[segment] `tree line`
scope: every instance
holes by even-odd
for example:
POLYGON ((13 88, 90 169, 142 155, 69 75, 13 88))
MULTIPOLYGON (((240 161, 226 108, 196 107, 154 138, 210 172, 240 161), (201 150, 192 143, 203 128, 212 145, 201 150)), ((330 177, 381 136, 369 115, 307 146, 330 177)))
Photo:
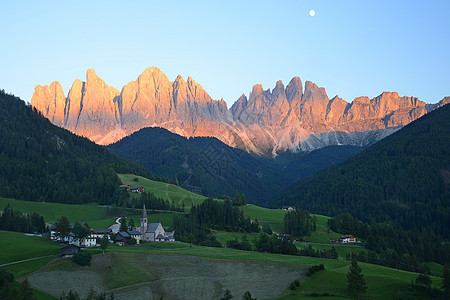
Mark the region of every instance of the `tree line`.
POLYGON ((116 173, 132 173, 144 176, 148 178, 157 179, 144 168, 134 163, 122 159, 108 151, 105 147, 97 145, 86 138, 80 137, 54 125, 34 108, 25 105, 23 101, 16 97, 7 94, 2 90, 0 94, 0 167, 0 196, 4 197, 29 201, 39 201, 65 203, 81 203, 97 202, 101 204, 110 204, 110 200, 116 188, 120 183, 116 173))
POLYGON ((295 211, 287 212, 284 217, 284 230, 286 234, 292 234, 299 237, 307 235, 316 230, 317 220, 316 215, 311 216, 308 211, 301 210, 300 208, 295 211))
POLYGON ((35 212, 27 214, 28 213, 23 213, 17 210, 13 210, 8 203, 1 213, 0 218, 0 230, 12 231, 28 233, 42 233, 46 231, 46 227, 44 218, 35 212))
POLYGON ((337 166, 331 167, 295 184, 283 193, 276 204, 295 205, 316 213, 332 216, 347 212, 365 222, 373 220, 378 223, 393 221, 406 230, 426 231, 447 240, 450 238, 450 186, 448 180, 450 165, 450 105, 446 105, 413 122, 354 157, 337 166))
POLYGON ((421 264, 424 262, 434 261, 444 265, 450 261, 450 245, 447 243, 442 243, 442 240, 432 232, 424 230, 422 231, 414 230, 406 231, 394 223, 378 223, 372 222, 370 225, 359 220, 346 213, 329 219, 328 224, 332 231, 344 233, 350 233, 366 241, 363 245, 370 251, 359 254, 358 259, 363 261, 416 272, 417 271, 421 272, 426 271, 426 267, 421 264))
POLYGON ((146 209, 160 210, 164 210, 181 212, 185 212, 184 201, 181 206, 173 201, 165 200, 160 197, 156 197, 155 194, 150 191, 145 191, 139 196, 135 195, 131 195, 126 189, 120 188, 115 191, 110 200, 110 203, 118 207, 135 208, 142 208, 145 203, 146 209))
POLYGON ((251 221, 249 217, 245 218, 243 211, 238 206, 233 206, 230 199, 223 201, 217 201, 211 198, 206 198, 201 204, 192 206, 187 218, 179 216, 174 216, 174 227, 177 241, 178 240, 203 244, 221 246, 211 234, 211 229, 220 230, 240 232, 259 232, 259 224, 258 220, 251 221))

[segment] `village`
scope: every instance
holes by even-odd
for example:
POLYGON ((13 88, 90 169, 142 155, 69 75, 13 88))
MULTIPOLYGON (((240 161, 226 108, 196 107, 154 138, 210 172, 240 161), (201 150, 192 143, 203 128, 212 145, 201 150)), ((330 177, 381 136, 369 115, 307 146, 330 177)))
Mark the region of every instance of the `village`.
MULTIPOLYGON (((126 246, 139 245, 145 243, 175 242, 174 231, 169 231, 169 227, 165 227, 160 223, 155 223, 149 222, 147 211, 144 203, 139 226, 127 226, 124 217, 117 218, 115 223, 107 228, 96 229, 91 227, 85 222, 80 223, 72 222, 68 222, 69 232, 65 235, 58 231, 57 224, 52 224, 49 228, 49 236, 52 241, 68 243, 61 250, 61 256, 66 257, 70 257, 79 252, 84 248, 89 248, 101 245, 102 239, 107 239, 109 243, 113 243, 120 246, 126 246), (80 238, 78 234, 74 230, 77 225, 82 227, 85 232, 85 236, 80 238)), ((347 234, 337 239, 330 239, 331 244, 338 244, 359 243, 354 235, 347 234)), ((120 188, 125 188, 128 192, 142 194, 145 190, 143 186, 133 187, 129 185, 120 185, 120 188)), ((291 212, 296 211, 295 206, 283 206, 278 209, 291 212)), ((288 239, 292 238, 290 234, 285 234, 279 238, 288 239)), ((295 238, 292 242, 303 242, 300 238, 295 238)))
POLYGON ((163 227, 162 223, 149 223, 147 212, 144 204, 141 216, 139 227, 129 227, 125 231, 121 223, 121 218, 116 219, 116 223, 105 229, 96 229, 92 228, 85 222, 80 223, 72 222, 68 223, 69 233, 65 235, 58 231, 58 226, 55 222, 49 229, 50 240, 55 241, 68 243, 69 244, 61 249, 61 256, 71 256, 77 253, 83 248, 97 247, 102 239, 107 239, 109 243, 114 243, 120 246, 131 245, 136 245, 146 243, 175 242, 174 231, 170 232, 168 227, 163 227), (74 232, 77 226, 81 226, 86 234, 81 238, 74 232))

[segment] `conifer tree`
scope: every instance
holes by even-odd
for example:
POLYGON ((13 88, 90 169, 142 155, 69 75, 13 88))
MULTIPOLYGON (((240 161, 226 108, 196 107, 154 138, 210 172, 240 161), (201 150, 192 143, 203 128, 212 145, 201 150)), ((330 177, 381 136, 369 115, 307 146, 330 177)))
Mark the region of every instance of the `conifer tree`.
POLYGON ((73 232, 74 238, 76 240, 78 240, 81 245, 81 241, 90 235, 90 229, 81 224, 77 221, 74 225, 72 232, 73 232))
POLYGON ((123 232, 128 231, 128 227, 126 222, 126 218, 125 217, 121 217, 120 223, 121 222, 120 228, 120 232, 123 232))
POLYGON ((101 240, 100 241, 100 245, 103 251, 103 256, 109 244, 109 240, 108 235, 105 234, 101 240))
POLYGON ((350 271, 347 274, 348 289, 355 299, 360 299, 365 293, 367 288, 366 283, 361 272, 362 271, 357 262, 356 259, 353 259, 350 267, 350 271))
POLYGON ((61 240, 64 240, 64 237, 68 236, 70 232, 70 225, 69 221, 66 216, 62 216, 56 223, 55 225, 56 227, 56 232, 57 236, 61 238, 61 240))
POLYGON ((444 290, 445 295, 450 298, 450 268, 448 264, 447 263, 444 267, 443 274, 444 279, 443 277, 442 287, 444 290))

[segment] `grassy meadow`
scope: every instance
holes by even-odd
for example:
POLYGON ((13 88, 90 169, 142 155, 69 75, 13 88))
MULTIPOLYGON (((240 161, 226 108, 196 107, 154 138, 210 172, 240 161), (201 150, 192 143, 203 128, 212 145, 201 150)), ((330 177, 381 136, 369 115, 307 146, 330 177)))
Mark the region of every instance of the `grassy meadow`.
MULTIPOLYGON (((318 299, 312 295, 321 294, 320 299, 349 299, 346 278, 350 262, 343 259, 348 253, 361 251, 365 249, 358 245, 334 245, 339 255, 338 260, 243 251, 234 249, 204 247, 178 242, 174 243, 146 244, 139 246, 118 246, 111 243, 106 251, 107 257, 103 257, 101 249, 96 247, 87 250, 95 256, 93 267, 79 267, 69 259, 54 258, 61 246, 44 238, 30 236, 20 233, 0 231, 0 237, 3 242, 0 248, 0 264, 32 258, 40 258, 1 267, 14 274, 20 280, 27 276, 35 276, 35 283, 45 285, 46 277, 38 277, 47 272, 55 280, 65 279, 71 281, 71 276, 63 272, 82 272, 89 270, 94 271, 85 276, 92 276, 93 282, 97 282, 99 288, 120 293, 131 293, 135 288, 151 290, 154 295, 160 295, 168 289, 179 289, 172 283, 179 279, 187 285, 205 284, 212 292, 206 296, 220 298, 220 280, 202 277, 207 267, 220 268, 236 267, 235 262, 243 266, 256 263, 268 268, 273 272, 284 265, 294 266, 302 274, 309 266, 323 264, 326 270, 318 272, 311 277, 299 275, 301 286, 294 291, 288 290, 289 282, 285 282, 277 299, 318 299), (164 268, 154 267, 158 257, 164 260, 175 275, 165 273, 164 268), (193 264, 185 268, 184 261, 189 261, 193 264), (269 268, 269 264, 277 264, 274 270, 269 268), (230 266, 226 261, 233 262, 230 266)), ((54 222, 64 214, 71 221, 85 221, 93 228, 108 228, 117 218, 107 215, 107 209, 94 204, 83 205, 31 202, 0 198, 0 210, 9 204, 12 208, 25 212, 37 212, 43 216, 47 222, 54 222)), ((396 296, 409 298, 414 296, 408 286, 419 274, 359 262, 368 285, 367 296, 371 299, 384 299, 396 296)), ((120 174, 123 183, 134 185, 142 185, 160 197, 185 203, 187 208, 204 200, 205 198, 170 184, 152 181, 134 175, 120 174), (136 177, 140 178, 137 183, 132 180, 136 177)), ((284 230, 283 218, 287 211, 275 209, 268 209, 252 205, 241 206, 245 215, 253 219, 257 218, 261 224, 268 223, 273 231, 282 234, 284 230)), ((332 247, 329 239, 342 236, 327 229, 328 217, 317 215, 317 230, 303 240, 307 243, 296 243, 298 249, 310 245, 315 249, 322 250, 332 247)), ((224 246, 228 240, 238 239, 240 242, 245 234, 250 242, 255 239, 257 234, 233 232, 213 231, 218 241, 224 246)), ((173 216, 177 213, 155 212, 148 211, 150 222, 159 222, 173 230, 173 216)), ((137 226, 140 222, 140 213, 136 214, 139 210, 130 210, 131 215, 127 216, 128 222, 131 218, 137 226)), ((434 274, 442 274, 442 266, 435 263, 427 263, 434 274)), ((39 291, 36 295, 38 299, 56 299, 45 292, 39 291)), ((434 287, 439 288, 442 278, 432 277, 434 287)), ((82 280, 73 284, 73 289, 85 283, 82 280)), ((244 277, 240 278, 232 284, 240 284, 244 277)), ((181 298, 192 295, 179 294, 181 298)), ((182 287, 183 293, 187 293, 186 287, 182 287)), ((259 287, 256 283, 252 283, 255 288, 259 287)), ((235 299, 242 295, 236 294, 235 299)))
MULTIPOLYGON (((207 259, 217 259, 249 263, 253 262, 278 263, 303 267, 307 267, 324 263, 325 271, 321 271, 310 277, 300 276, 301 286, 294 292, 287 289, 289 282, 286 283, 285 289, 278 299, 308 299, 307 295, 313 293, 335 295, 331 298, 336 299, 349 297, 346 287, 346 275, 349 269, 350 262, 341 259, 337 260, 243 251, 232 249, 195 246, 184 243, 169 243, 165 244, 149 244, 142 246, 129 247, 110 244, 106 252, 110 256, 108 264, 103 261, 101 248, 97 247, 87 250, 96 257, 95 272, 99 274, 104 281, 108 290, 122 291, 121 287, 139 283, 146 284, 162 273, 152 273, 151 269, 140 265, 139 255, 171 255, 175 261, 186 261, 187 257, 195 257, 207 259), (111 277, 111 274, 121 275, 116 277, 111 277), (110 265, 115 266, 109 271, 110 265), (135 281, 138 276, 141 281, 135 281)), ((418 274, 359 262, 368 285, 368 295, 370 299, 385 299, 397 294, 409 295, 408 287, 411 281, 415 280, 418 274)), ((0 254, 1 262, 5 263, 28 258, 44 256, 58 253, 60 246, 43 238, 28 236, 20 233, 6 232, 0 232, 0 236, 3 241, 10 241, 1 247, 0 254)), ((31 274, 54 271, 70 271, 91 270, 91 267, 79 267, 70 260, 50 257, 40 259, 7 266, 4 268, 13 273, 18 278, 31 274)), ((442 279, 436 277, 432 277, 434 287, 439 287, 442 279)), ((201 269, 201 261, 196 261, 197 267, 201 269)), ((172 266, 174 272, 180 272, 176 267, 172 266)), ((191 274, 193 278, 197 278, 195 274, 191 274)), ((233 234, 227 238, 234 238, 233 234)), ((314 245, 317 247, 326 245, 314 245)), ((350 245, 349 249, 355 247, 350 245)))
POLYGON ((105 207, 99 207, 96 203, 80 205, 72 204, 49 203, 43 202, 33 202, 4 198, 0 198, 0 210, 2 210, 9 204, 11 208, 26 213, 38 212, 45 220, 47 222, 55 221, 64 215, 71 221, 83 221, 98 220, 104 217, 106 213, 105 207))
POLYGON ((143 186, 146 191, 150 191, 157 197, 173 201, 180 206, 184 203, 186 209, 189 210, 191 206, 201 203, 206 197, 197 194, 184 189, 175 185, 163 182, 151 180, 143 177, 132 174, 118 174, 119 178, 123 184, 127 184, 131 186, 143 186), (136 177, 139 181, 133 181, 136 177))

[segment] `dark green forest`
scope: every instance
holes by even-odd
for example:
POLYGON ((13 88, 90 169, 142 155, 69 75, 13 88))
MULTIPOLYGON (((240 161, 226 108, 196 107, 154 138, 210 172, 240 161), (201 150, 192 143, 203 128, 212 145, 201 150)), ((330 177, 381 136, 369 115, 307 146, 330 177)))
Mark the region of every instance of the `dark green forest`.
POLYGON ((153 178, 148 171, 134 163, 126 161, 111 153, 105 148, 97 145, 85 138, 77 136, 66 130, 53 125, 44 117, 17 97, 7 94, 0 89, 0 196, 10 198, 31 201, 40 201, 66 203, 79 203, 98 202, 107 205, 120 182, 116 173, 134 173, 153 178))
POLYGON ((357 259, 362 261, 415 272, 429 272, 428 268, 422 262, 434 261, 445 265, 450 259, 450 244, 441 242, 443 240, 431 232, 415 230, 406 231, 395 224, 391 223, 374 223, 370 224, 364 223, 357 219, 346 213, 334 217, 328 221, 329 228, 336 232, 344 232, 351 233, 364 240, 364 246, 369 251, 364 251, 358 254, 357 259))
POLYGON ((273 200, 277 194, 289 185, 303 177, 310 176, 319 170, 340 162, 360 152, 363 148, 350 146, 340 147, 328 147, 308 153, 293 153, 289 151, 282 154, 275 158, 259 157, 253 156, 240 149, 232 148, 215 138, 205 137, 185 138, 161 128, 144 128, 114 144, 108 146, 109 150, 120 156, 138 163, 150 170, 155 174, 173 179, 182 187, 207 196, 220 197, 226 195, 232 198, 237 192, 245 194, 249 203, 266 204, 273 200))
POLYGON ((409 124, 402 129, 341 164, 331 167, 293 185, 284 192, 273 205, 294 205, 315 213, 332 216, 347 212, 365 222, 393 222, 406 230, 416 229, 448 239, 450 235, 450 105, 446 105, 409 124))
POLYGON ((187 217, 178 216, 174 217, 174 227, 177 240, 195 243, 207 246, 221 247, 220 243, 216 240, 215 236, 211 235, 211 229, 239 232, 260 232, 259 224, 257 220, 251 221, 249 217, 245 218, 243 211, 238 207, 233 205, 230 199, 223 201, 216 201, 210 197, 200 204, 192 207, 187 217))

